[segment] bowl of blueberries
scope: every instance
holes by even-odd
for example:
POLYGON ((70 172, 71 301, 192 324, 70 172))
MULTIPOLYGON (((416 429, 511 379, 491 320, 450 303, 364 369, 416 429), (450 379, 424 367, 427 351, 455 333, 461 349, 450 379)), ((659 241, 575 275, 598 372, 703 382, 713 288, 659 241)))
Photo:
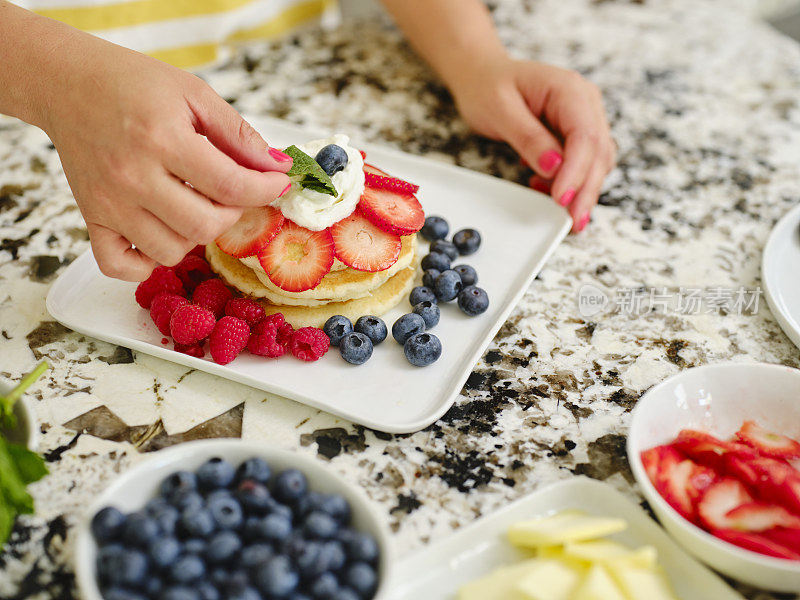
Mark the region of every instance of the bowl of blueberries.
POLYGON ((82 598, 94 600, 376 600, 386 596, 392 561, 388 531, 360 490, 336 476, 315 459, 260 443, 229 439, 191 441, 155 453, 119 477, 99 497, 79 527, 76 545, 76 575, 82 598))

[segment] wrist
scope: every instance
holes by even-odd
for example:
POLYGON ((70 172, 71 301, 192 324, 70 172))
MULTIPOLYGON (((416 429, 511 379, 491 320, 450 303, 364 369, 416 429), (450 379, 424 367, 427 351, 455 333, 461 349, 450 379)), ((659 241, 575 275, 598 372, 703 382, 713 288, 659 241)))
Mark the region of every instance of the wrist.
POLYGON ((473 94, 476 89, 491 87, 489 82, 499 77, 508 70, 513 61, 502 48, 502 51, 476 56, 468 56, 454 64, 448 70, 447 74, 442 73, 442 78, 455 100, 473 94))

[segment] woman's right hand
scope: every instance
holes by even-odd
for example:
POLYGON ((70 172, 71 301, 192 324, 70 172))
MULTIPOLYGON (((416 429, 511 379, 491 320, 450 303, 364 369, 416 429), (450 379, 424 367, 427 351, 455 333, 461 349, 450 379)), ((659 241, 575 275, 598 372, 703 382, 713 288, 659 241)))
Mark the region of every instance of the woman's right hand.
POLYGON ((194 245, 210 243, 237 221, 244 208, 267 204, 286 191, 291 158, 267 145, 260 135, 201 79, 159 61, 84 34, 79 34, 66 46, 76 56, 61 82, 54 84, 43 126, 57 149, 70 186, 88 228, 92 249, 101 271, 108 276, 131 281, 145 280, 156 265, 175 265, 194 245))

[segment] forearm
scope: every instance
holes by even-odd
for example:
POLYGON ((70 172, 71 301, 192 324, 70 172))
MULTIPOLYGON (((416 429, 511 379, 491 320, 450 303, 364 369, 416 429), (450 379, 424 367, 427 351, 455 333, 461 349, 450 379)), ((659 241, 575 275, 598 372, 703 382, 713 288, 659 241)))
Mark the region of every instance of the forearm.
POLYGON ((506 58, 506 52, 497 35, 490 13, 481 0, 383 0, 384 4, 417 52, 426 60, 452 90, 467 73, 506 58))

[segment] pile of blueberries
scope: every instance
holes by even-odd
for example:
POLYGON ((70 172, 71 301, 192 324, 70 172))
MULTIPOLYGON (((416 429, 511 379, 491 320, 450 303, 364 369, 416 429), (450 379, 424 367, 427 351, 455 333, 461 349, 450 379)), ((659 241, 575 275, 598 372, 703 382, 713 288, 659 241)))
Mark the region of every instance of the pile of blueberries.
POLYGON ((373 598, 378 585, 377 565, 380 551, 374 537, 350 528, 351 508, 342 495, 328 495, 309 490, 305 476, 297 469, 288 469, 274 475, 268 463, 259 458, 250 458, 236 467, 222 458, 211 458, 195 471, 177 471, 161 482, 159 495, 148 502, 142 511, 124 514, 114 507, 101 508, 90 524, 98 547, 95 571, 104 600, 367 600, 373 598))

